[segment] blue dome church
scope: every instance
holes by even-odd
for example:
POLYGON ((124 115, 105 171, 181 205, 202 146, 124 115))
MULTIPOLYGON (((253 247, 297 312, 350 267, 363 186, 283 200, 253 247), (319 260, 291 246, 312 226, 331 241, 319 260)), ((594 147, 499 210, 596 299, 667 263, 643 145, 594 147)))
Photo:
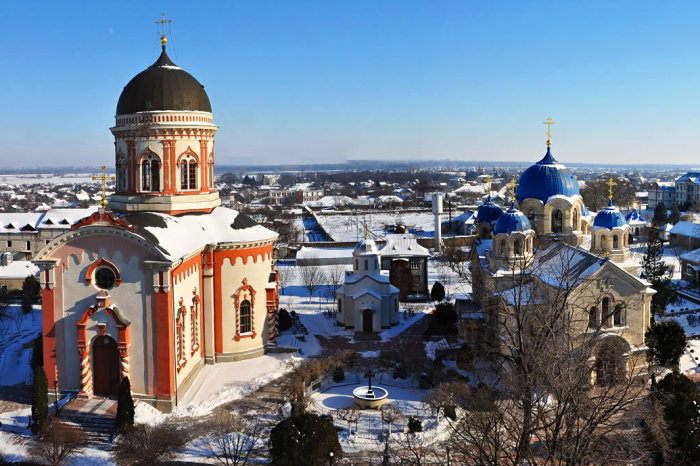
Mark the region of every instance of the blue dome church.
MULTIPOLYGON (((566 242, 573 245, 581 244, 583 235, 588 233, 591 220, 585 207, 580 193, 577 179, 566 167, 558 162, 551 153, 551 136, 548 129, 547 152, 540 161, 526 169, 520 176, 516 192, 516 198, 521 211, 525 214, 537 236, 566 242)), ((546 124, 553 124, 550 119, 546 124)))

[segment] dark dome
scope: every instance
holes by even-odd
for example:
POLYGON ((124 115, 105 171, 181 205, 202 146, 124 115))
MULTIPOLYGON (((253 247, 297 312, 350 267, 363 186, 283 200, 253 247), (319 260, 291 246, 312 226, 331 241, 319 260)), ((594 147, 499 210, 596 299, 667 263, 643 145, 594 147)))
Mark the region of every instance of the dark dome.
POLYGON ((160 111, 164 110, 177 111, 199 111, 211 113, 211 104, 203 86, 191 75, 174 64, 169 58, 164 48, 158 60, 151 66, 134 77, 124 88, 117 104, 116 115, 130 114, 145 111, 160 111))
POLYGON ((519 183, 516 189, 516 197, 519 203, 525 199, 532 198, 538 199, 546 204, 549 198, 553 196, 560 195, 571 197, 580 194, 578 183, 574 175, 566 169, 566 167, 558 163, 551 153, 550 147, 547 147, 547 152, 544 158, 524 171, 519 178, 519 183))

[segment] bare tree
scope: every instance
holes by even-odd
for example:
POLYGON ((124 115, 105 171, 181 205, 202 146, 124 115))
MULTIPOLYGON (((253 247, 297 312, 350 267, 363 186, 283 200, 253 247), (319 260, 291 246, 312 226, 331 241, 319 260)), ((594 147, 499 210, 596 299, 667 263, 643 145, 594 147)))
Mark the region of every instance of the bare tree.
MULTIPOLYGON (((324 283, 324 273, 320 266, 316 265, 310 265, 306 266, 298 267, 298 275, 302 285, 309 293, 309 302, 311 302, 313 295, 324 283)), ((313 257, 311 257, 309 262, 313 263, 313 257)))
POLYGON ((404 419, 404 414, 396 405, 392 403, 388 403, 381 407, 381 413, 382 421, 388 424, 388 436, 391 437, 391 427, 393 423, 404 419))
POLYGON ((327 279, 329 286, 333 292, 333 297, 335 298, 338 288, 344 283, 345 277, 345 266, 340 264, 336 264, 327 268, 327 279))
POLYGON ((243 465, 247 464, 252 455, 256 453, 262 446, 262 427, 258 416, 248 420, 236 413, 232 413, 223 409, 218 409, 207 424, 207 435, 206 440, 212 455, 221 465, 230 466, 243 465))
POLYGON ((296 269, 291 267, 283 266, 277 268, 278 275, 279 279, 279 285, 282 290, 282 294, 284 294, 284 290, 293 282, 296 275, 296 269))
POLYGON ((615 461, 636 463, 645 457, 644 444, 632 435, 623 435, 639 418, 638 407, 647 390, 639 381, 644 364, 636 355, 623 348, 620 337, 606 339, 601 327, 611 316, 603 316, 596 322, 592 321, 584 303, 589 303, 595 288, 593 279, 586 275, 573 248, 561 248, 559 257, 530 268, 528 278, 514 272, 511 277, 513 287, 497 296, 484 298, 484 313, 487 320, 498 332, 497 346, 489 337, 482 343, 489 370, 484 377, 489 384, 476 391, 465 384, 455 383, 441 394, 449 396, 455 409, 455 420, 447 417, 452 432, 452 449, 468 464, 524 464, 576 465, 609 463, 615 461), (548 277, 556 277, 556 285, 549 285, 548 277), (600 347, 607 340, 609 347, 600 347))
POLYGON ((43 463, 53 465, 59 465, 71 457, 79 453, 85 445, 85 433, 77 426, 54 420, 50 420, 44 427, 38 438, 30 449, 30 454, 32 458, 43 463))
POLYGON ((183 449, 187 440, 185 435, 173 426, 165 424, 154 426, 143 424, 136 424, 130 429, 118 436, 112 447, 112 455, 117 464, 121 465, 144 464, 156 464, 166 462, 173 459, 177 453, 183 449))

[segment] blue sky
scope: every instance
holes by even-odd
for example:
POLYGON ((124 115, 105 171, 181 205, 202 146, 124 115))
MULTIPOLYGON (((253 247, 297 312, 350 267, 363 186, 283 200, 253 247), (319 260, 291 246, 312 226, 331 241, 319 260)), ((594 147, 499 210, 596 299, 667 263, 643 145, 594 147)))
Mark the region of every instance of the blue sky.
POLYGON ((119 94, 129 79, 156 60, 159 50, 156 21, 164 11, 173 20, 168 50, 173 61, 194 75, 207 89, 219 129, 216 145, 217 164, 336 162, 348 159, 448 159, 534 162, 543 156, 546 127, 541 124, 550 113, 556 124, 552 129, 554 154, 561 162, 624 163, 685 163, 700 167, 700 2, 602 1, 364 1, 251 0, 222 2, 2 2, 0 12, 4 18, 0 51, 4 71, 0 75, 0 131, 4 145, 6 166, 113 165, 113 146, 110 131, 119 94))

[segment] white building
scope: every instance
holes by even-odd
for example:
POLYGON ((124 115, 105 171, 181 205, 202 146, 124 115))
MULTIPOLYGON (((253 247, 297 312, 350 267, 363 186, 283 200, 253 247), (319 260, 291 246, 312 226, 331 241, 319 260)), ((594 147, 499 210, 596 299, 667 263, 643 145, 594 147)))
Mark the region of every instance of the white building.
POLYGON ((382 273, 380 265, 380 253, 375 242, 370 239, 364 239, 357 244, 353 252, 353 272, 346 272, 345 283, 337 292, 337 324, 349 329, 355 329, 356 333, 375 333, 399 324, 399 289, 392 285, 388 274, 382 273))

